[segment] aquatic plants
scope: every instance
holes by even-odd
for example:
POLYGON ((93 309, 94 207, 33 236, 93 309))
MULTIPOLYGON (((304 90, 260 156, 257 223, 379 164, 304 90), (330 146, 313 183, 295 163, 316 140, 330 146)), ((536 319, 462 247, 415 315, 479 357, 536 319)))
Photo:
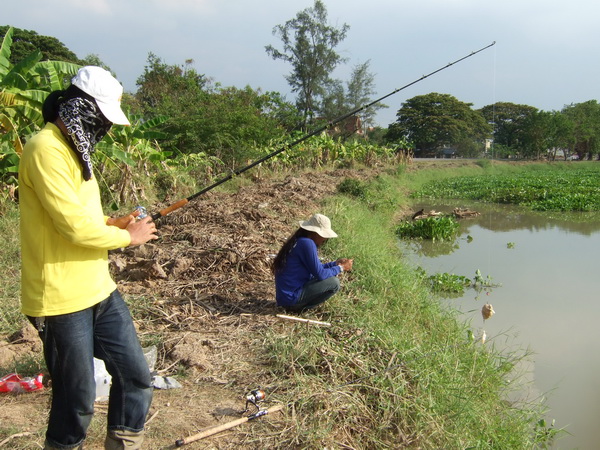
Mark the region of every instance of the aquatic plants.
POLYGON ((479 269, 475 270, 475 275, 472 279, 467 276, 447 273, 446 272, 429 275, 423 268, 419 267, 417 270, 417 275, 423 279, 432 291, 443 297, 456 297, 464 295, 465 289, 473 289, 477 292, 476 301, 483 291, 485 293, 491 292, 492 289, 501 285, 493 282, 491 276, 483 277, 479 269))
POLYGON ((459 198, 494 203, 521 205, 536 211, 600 211, 600 168, 594 164, 578 163, 576 167, 566 168, 558 166, 555 168, 549 167, 544 171, 525 170, 514 173, 497 173, 473 176, 465 176, 442 179, 429 182, 411 196, 414 198, 427 198, 431 199, 450 198, 459 198))
POLYGON ((457 237, 459 228, 459 223, 454 217, 447 215, 429 217, 413 221, 405 221, 399 224, 396 229, 397 235, 402 238, 419 239, 430 239, 434 241, 452 241, 457 237))

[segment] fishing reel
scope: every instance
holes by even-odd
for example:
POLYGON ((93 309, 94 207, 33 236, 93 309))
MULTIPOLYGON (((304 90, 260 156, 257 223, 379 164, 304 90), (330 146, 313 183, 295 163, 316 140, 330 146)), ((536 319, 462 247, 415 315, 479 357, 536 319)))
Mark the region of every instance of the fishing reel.
POLYGON ((138 205, 134 210, 135 211, 139 211, 139 213, 136 217, 136 220, 140 220, 148 216, 148 214, 146 208, 138 205))
POLYGON ((242 411, 242 415, 250 411, 250 403, 256 410, 256 412, 260 411, 260 406, 257 404, 265 399, 266 395, 264 391, 260 389, 255 389, 250 392, 246 397, 246 402, 244 411, 242 411))

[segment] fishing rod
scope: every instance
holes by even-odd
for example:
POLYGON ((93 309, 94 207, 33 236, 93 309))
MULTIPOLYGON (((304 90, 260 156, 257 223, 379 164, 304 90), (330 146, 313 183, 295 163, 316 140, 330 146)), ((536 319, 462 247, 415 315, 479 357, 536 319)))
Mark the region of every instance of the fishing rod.
POLYGON ((354 115, 359 112, 368 108, 401 91, 427 78, 483 51, 495 45, 495 40, 492 43, 475 51, 423 76, 369 103, 359 107, 328 122, 327 124, 320 127, 298 139, 263 157, 242 168, 238 169, 196 193, 178 201, 171 205, 151 215, 152 219, 156 220, 182 207, 192 200, 200 196, 237 176, 287 150, 328 129, 334 125, 354 115))

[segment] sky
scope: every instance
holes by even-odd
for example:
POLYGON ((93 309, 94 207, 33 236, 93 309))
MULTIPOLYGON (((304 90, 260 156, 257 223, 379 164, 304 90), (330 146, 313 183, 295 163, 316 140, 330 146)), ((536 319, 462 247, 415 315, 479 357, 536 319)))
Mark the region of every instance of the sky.
MULTIPOLYGON (((477 109, 500 101, 533 106, 544 111, 560 110, 566 105, 598 99, 600 31, 600 2, 593 0, 414 0, 323 0, 327 10, 329 24, 338 28, 345 24, 349 25, 347 36, 335 50, 348 61, 333 72, 333 77, 347 83, 354 67, 369 61, 369 71, 374 75, 375 100, 494 42, 493 46, 408 87, 385 99, 376 119, 377 124, 384 127, 395 121, 396 113, 409 98, 434 92, 451 95, 477 109)), ((4 1, 0 14, 0 25, 8 25, 55 37, 80 58, 94 54, 110 67, 129 93, 137 91, 136 81, 143 73, 151 52, 168 65, 182 65, 193 59, 192 68, 224 86, 246 87, 279 92, 292 102, 296 99, 284 78, 292 70, 288 63, 271 58, 264 49, 269 44, 281 50, 281 39, 272 33, 274 27, 294 18, 298 12, 314 5, 314 0, 53 0, 30 0, 26 3, 4 1)))

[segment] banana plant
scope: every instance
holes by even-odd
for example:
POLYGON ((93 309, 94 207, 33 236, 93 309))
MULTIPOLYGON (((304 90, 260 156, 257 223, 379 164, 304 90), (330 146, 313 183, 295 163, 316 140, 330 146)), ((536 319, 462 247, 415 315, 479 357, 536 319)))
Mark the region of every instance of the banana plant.
POLYGON ((0 46, 0 177, 16 172, 24 140, 43 127, 42 105, 48 94, 55 90, 63 89, 68 84, 70 77, 76 74, 80 66, 70 63, 58 61, 41 61, 42 55, 39 49, 30 54, 21 61, 13 65, 10 61, 13 31, 11 26, 4 37, 0 46))
POLYGON ((108 135, 97 145, 98 155, 99 157, 112 160, 114 162, 134 166, 140 162, 144 162, 148 161, 157 164, 168 158, 171 154, 171 152, 162 151, 155 140, 160 139, 166 139, 166 134, 152 129, 169 120, 167 116, 161 116, 146 120, 137 115, 129 115, 131 126, 126 126, 114 125, 108 135))
MULTIPOLYGON (((115 184, 114 188, 119 198, 114 198, 111 207, 115 210, 119 205, 132 200, 137 200, 137 183, 139 179, 138 175, 147 171, 146 166, 148 162, 158 165, 171 156, 171 152, 161 150, 155 140, 160 139, 165 139, 167 135, 152 129, 169 119, 165 115, 148 120, 144 120, 141 116, 129 115, 131 126, 123 126, 117 125, 113 126, 110 132, 96 147, 95 158, 101 168, 109 166, 118 171, 119 175, 118 180, 115 184)), ((104 169, 98 172, 103 173, 104 169)))

